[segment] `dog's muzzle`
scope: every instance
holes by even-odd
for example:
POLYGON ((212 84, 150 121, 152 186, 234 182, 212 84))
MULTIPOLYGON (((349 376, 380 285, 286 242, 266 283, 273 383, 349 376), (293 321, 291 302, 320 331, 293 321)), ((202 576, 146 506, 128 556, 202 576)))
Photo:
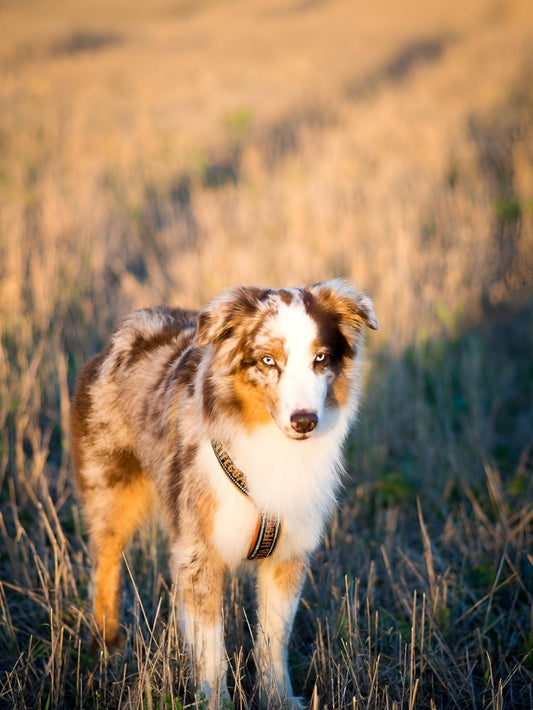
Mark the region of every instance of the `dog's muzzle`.
POLYGON ((308 411, 302 410, 293 413, 290 418, 291 428, 300 434, 306 434, 312 432, 316 427, 318 423, 318 417, 316 413, 308 411))

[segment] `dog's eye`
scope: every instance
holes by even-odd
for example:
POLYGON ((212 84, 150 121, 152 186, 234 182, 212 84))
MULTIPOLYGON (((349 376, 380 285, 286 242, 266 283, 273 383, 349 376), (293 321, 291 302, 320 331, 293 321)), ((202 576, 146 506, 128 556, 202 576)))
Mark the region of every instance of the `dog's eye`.
POLYGON ((315 361, 314 359, 315 364, 322 364, 326 362, 327 362, 328 356, 326 352, 319 352, 315 357, 315 361))
POLYGON ((267 355, 263 357, 262 358, 262 362, 265 366, 270 367, 275 367, 276 365, 276 361, 272 356, 268 355, 267 355))

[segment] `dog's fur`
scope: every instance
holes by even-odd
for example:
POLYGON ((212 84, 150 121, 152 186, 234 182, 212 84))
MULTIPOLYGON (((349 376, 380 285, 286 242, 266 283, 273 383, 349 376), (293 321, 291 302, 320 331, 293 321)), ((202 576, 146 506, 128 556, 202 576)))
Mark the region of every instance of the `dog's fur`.
POLYGON ((138 311, 127 317, 116 329, 107 348, 87 364, 78 381, 72 409, 72 455, 94 558, 94 615, 98 638, 113 646, 119 643, 119 611, 120 561, 122 550, 156 498, 168 524, 173 581, 177 591, 178 618, 196 670, 200 690, 217 707, 220 698, 227 698, 225 652, 223 642, 222 601, 226 575, 243 563, 255 568, 258 580, 258 621, 256 652, 262 697, 278 697, 292 707, 301 707, 293 694, 287 668, 286 648, 309 556, 319 542, 340 485, 342 443, 356 412, 361 379, 360 356, 364 326, 378 328, 371 301, 339 279, 299 289, 233 288, 200 313, 163 307, 138 311), (281 533, 273 554, 265 560, 245 562, 256 525, 258 509, 281 519, 281 533), (237 466, 245 473, 251 497, 245 497, 224 474, 210 446, 213 440, 221 441, 237 466))

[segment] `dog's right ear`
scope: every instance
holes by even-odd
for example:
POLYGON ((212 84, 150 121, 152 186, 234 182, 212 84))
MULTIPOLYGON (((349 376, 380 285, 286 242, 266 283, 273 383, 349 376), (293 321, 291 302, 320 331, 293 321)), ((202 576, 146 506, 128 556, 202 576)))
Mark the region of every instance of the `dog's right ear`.
POLYGON ((228 291, 213 301, 199 314, 195 341, 197 345, 201 346, 226 340, 235 332, 236 328, 242 325, 244 319, 248 319, 255 314, 260 306, 266 299, 271 292, 271 290, 252 287, 237 287, 228 291))

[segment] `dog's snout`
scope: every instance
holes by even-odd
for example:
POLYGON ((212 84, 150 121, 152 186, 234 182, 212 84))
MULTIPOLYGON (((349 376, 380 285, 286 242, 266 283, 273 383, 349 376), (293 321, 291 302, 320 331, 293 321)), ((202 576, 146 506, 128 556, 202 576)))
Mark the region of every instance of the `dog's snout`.
POLYGON ((318 421, 318 417, 315 412, 305 411, 296 411, 290 416, 291 427, 298 433, 304 434, 313 431, 317 425, 318 421))

